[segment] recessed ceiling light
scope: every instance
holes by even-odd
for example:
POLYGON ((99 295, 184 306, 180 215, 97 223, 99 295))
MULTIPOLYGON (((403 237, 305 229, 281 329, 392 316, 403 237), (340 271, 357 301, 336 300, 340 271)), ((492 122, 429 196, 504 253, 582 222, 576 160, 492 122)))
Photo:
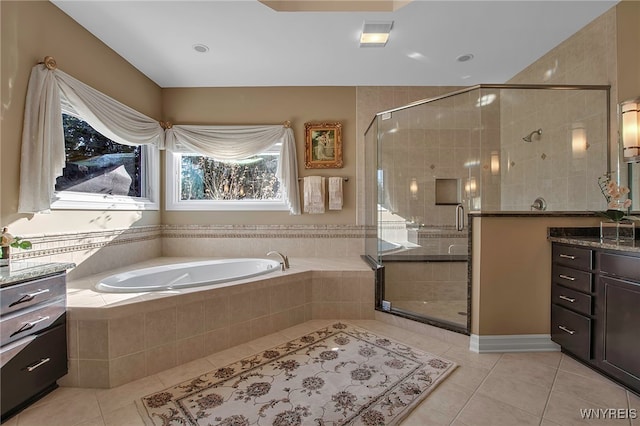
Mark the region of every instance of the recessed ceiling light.
POLYGON ((192 46, 195 51, 199 53, 205 53, 209 51, 209 47, 203 44, 195 44, 192 46))
POLYGON ((472 60, 474 57, 474 55, 470 53, 466 54, 464 54, 457 57, 456 60, 459 62, 466 62, 472 60))

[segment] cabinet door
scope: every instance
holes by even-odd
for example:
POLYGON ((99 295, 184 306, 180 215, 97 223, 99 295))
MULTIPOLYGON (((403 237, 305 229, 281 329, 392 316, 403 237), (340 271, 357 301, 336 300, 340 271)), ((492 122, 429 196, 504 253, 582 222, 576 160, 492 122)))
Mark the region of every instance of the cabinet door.
POLYGON ((638 392, 640 391, 640 283, 632 282, 608 277, 600 276, 597 281, 597 334, 596 351, 597 363, 600 368, 638 392))

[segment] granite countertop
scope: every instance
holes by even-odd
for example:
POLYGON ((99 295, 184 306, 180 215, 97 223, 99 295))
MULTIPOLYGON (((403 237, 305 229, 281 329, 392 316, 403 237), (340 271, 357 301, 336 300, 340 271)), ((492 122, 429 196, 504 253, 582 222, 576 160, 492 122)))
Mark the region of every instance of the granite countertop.
POLYGON ((640 233, 636 230, 635 240, 631 241, 623 241, 617 243, 613 241, 602 241, 599 236, 599 228, 595 227, 576 227, 574 228, 549 228, 548 233, 548 237, 549 241, 576 245, 595 248, 615 250, 625 252, 640 253, 640 233))
POLYGON ((14 261, 8 266, 0 267, 0 288, 9 286, 21 282, 59 273, 64 272, 68 269, 75 267, 75 263, 48 263, 38 262, 14 261))

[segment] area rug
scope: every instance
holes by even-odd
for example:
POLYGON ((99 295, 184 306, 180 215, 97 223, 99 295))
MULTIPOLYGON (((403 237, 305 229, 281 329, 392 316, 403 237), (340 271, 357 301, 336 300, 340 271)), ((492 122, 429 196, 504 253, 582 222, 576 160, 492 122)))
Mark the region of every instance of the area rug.
POLYGON ((344 323, 336 323, 332 325, 193 379, 144 397, 137 403, 147 425, 217 425, 232 426, 265 425, 284 426, 309 425, 327 426, 348 425, 396 425, 457 366, 452 362, 344 323))

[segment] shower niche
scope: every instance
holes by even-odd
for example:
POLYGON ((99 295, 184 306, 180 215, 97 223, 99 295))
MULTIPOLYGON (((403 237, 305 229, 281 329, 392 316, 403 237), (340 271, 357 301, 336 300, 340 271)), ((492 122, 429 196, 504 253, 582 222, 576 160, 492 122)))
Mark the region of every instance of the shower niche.
POLYGON ((379 266, 376 300, 377 309, 463 333, 469 333, 471 301, 471 262, 469 214, 496 212, 532 213, 534 199, 544 198, 546 210, 534 210, 540 214, 562 211, 596 211, 605 208, 596 178, 609 170, 609 87, 605 86, 480 85, 377 113, 365 134, 366 222, 370 231, 366 240, 366 256, 379 266))

